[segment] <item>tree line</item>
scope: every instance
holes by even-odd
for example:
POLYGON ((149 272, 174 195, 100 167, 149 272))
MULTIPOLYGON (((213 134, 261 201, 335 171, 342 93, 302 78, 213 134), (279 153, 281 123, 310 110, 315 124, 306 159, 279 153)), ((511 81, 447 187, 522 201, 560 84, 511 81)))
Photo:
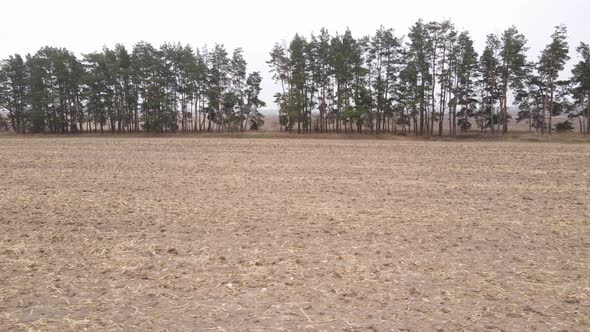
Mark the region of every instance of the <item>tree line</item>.
POLYGON ((576 50, 582 60, 574 66, 571 78, 567 80, 558 80, 570 56, 566 26, 556 26, 546 46, 536 60, 527 60, 527 39, 513 25, 499 35, 491 34, 487 36, 484 51, 479 54, 468 31, 459 31, 450 20, 426 23, 419 19, 410 29, 406 37, 397 36, 393 29, 379 28, 373 35, 354 38, 349 28, 342 34, 331 35, 325 28, 307 38, 296 34, 289 43, 276 43, 270 54, 269 66, 280 90, 274 97, 279 108, 281 129, 300 133, 323 132, 347 132, 390 133, 424 135, 457 135, 457 131, 467 132, 475 125, 479 130, 498 134, 507 132, 512 116, 509 105, 514 104, 518 110, 515 121, 528 123, 529 130, 543 133, 555 130, 572 130, 572 121, 577 121, 580 133, 590 134, 590 48, 582 42, 576 50), (554 116, 567 114, 568 120, 559 124, 554 123, 554 116))
POLYGON ((264 124, 263 116, 258 109, 266 105, 260 98, 262 76, 257 72, 247 73, 247 65, 241 48, 236 48, 230 56, 223 45, 217 45, 212 49, 195 49, 175 43, 167 43, 157 48, 146 42, 136 43, 131 52, 119 43, 112 49, 105 47, 101 51, 83 55, 80 59, 66 48, 43 47, 34 54, 23 56, 16 54, 5 59, 0 63, 0 111, 5 110, 8 119, 3 122, 19 133, 60 133, 103 132, 107 131, 120 133, 144 131, 152 133, 186 131, 235 131, 256 130, 264 124))
MULTIPOLYGON (((307 38, 296 34, 289 43, 274 44, 268 61, 273 78, 280 87, 274 101, 279 108, 280 129, 298 133, 333 132, 381 133, 452 136, 474 129, 495 134, 506 133, 511 121, 527 123, 530 131, 543 133, 555 130, 572 130, 574 121, 582 134, 590 134, 590 47, 584 42, 575 49, 581 61, 576 63, 568 80, 560 79, 570 56, 566 26, 556 26, 546 46, 535 60, 527 59, 527 38, 513 26, 498 35, 488 34, 483 51, 479 54, 468 31, 457 30, 451 21, 429 22, 418 20, 403 37, 382 26, 372 35, 354 38, 349 28, 342 34, 331 35, 325 28, 307 38), (554 116, 567 115, 568 121, 555 123, 554 116)), ((0 126, 9 126, 16 132, 78 133, 83 132, 165 132, 234 131, 257 130, 265 123, 259 110, 266 105, 260 98, 262 76, 257 72, 248 74, 242 49, 238 48, 230 55, 222 45, 199 49, 168 43, 158 48, 141 41, 129 52, 122 44, 78 57, 65 48, 44 47, 33 55, 13 55, 0 62, 0 126)))

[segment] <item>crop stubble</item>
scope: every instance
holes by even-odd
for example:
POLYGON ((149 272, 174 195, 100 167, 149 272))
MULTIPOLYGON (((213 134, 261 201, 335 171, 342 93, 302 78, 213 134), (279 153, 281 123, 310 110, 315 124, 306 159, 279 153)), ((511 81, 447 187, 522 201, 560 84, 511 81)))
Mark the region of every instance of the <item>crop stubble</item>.
POLYGON ((4 138, 0 143, 0 330, 135 330, 158 329, 181 330, 375 330, 557 330, 582 331, 590 329, 590 145, 510 142, 457 142, 186 138, 4 138))

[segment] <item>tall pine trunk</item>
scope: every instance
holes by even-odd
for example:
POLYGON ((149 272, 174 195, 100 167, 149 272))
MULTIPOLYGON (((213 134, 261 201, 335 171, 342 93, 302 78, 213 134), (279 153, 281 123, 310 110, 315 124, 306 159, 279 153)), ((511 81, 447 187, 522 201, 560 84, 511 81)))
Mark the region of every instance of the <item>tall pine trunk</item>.
MULTIPOLYGON (((552 68, 550 72, 550 80, 549 84, 550 92, 550 96, 549 115, 549 132, 550 136, 552 132, 552 119, 554 103, 554 90, 553 81, 554 81, 553 77, 554 77, 553 73, 554 69, 552 68)), ((550 65, 553 67, 553 64, 550 65)))

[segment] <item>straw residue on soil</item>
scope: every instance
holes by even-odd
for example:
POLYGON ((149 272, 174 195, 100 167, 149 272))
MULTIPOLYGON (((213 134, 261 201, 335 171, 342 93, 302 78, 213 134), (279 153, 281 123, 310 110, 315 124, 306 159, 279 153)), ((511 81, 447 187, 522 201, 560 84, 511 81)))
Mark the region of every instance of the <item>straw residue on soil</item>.
POLYGON ((0 330, 151 330, 265 330, 269 329, 358 330, 551 330, 588 331, 590 322, 590 145, 536 143, 238 139, 216 138, 4 138, 0 144, 0 330))

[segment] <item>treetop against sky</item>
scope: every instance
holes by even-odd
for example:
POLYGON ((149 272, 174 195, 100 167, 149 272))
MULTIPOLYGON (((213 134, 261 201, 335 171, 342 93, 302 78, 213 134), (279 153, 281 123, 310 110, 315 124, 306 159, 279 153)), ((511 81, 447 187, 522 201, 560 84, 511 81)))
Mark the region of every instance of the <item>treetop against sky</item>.
POLYGON ((498 0, 493 2, 465 0, 387 1, 370 0, 360 1, 320 1, 304 0, 293 2, 280 2, 268 0, 254 0, 250 1, 226 0, 199 2, 176 0, 163 1, 117 0, 92 1, 86 0, 22 0, 3 2, 0 14, 0 59, 15 53, 24 54, 34 53, 42 46, 66 47, 77 55, 93 52, 105 46, 111 47, 120 42, 130 50, 136 42, 144 40, 158 46, 166 42, 179 42, 199 48, 206 43, 210 48, 216 43, 223 43, 227 49, 242 47, 250 70, 260 72, 263 78, 261 98, 268 102, 267 108, 278 108, 272 101, 279 88, 270 78, 267 64, 269 48, 277 41, 290 41, 295 32, 307 37, 313 32, 318 33, 323 26, 331 33, 343 33, 348 26, 356 39, 371 34, 381 25, 394 28, 397 36, 407 35, 409 27, 420 17, 426 22, 451 19, 459 30, 469 30, 477 51, 483 50, 488 33, 500 33, 513 24, 527 37, 530 57, 536 58, 547 43, 555 25, 567 24, 571 46, 577 45, 590 35, 590 28, 585 17, 590 10, 590 2, 583 0, 498 0))
MULTIPOLYGON (((293 33, 260 47, 273 32, 255 33, 240 42, 255 52, 265 48, 264 65, 241 47, 227 48, 246 31, 257 28, 263 13, 284 13, 273 7, 259 7, 264 2, 253 2, 249 7, 237 3, 222 15, 224 24, 217 22, 206 30, 210 35, 228 38, 208 45, 193 47, 188 43, 154 43, 143 41, 106 45, 100 50, 85 51, 83 45, 93 34, 93 21, 81 23, 85 28, 69 35, 69 42, 78 50, 51 45, 26 53, 4 57, 0 72, 1 102, 13 129, 19 132, 76 132, 85 130, 138 131, 213 131, 256 130, 264 125, 262 108, 278 109, 280 130, 303 132, 399 132, 420 135, 442 135, 445 126, 450 136, 476 128, 494 133, 506 133, 511 122, 527 122, 531 131, 549 132, 573 128, 571 123, 555 125, 553 117, 566 114, 570 121, 577 121, 581 134, 590 130, 589 46, 580 40, 579 18, 572 16, 574 33, 564 24, 554 25, 543 39, 545 45, 538 48, 540 34, 554 17, 535 21, 536 30, 529 35, 513 23, 497 30, 500 19, 496 20, 492 9, 467 28, 458 24, 478 17, 464 1, 451 2, 449 6, 466 5, 455 12, 460 21, 418 19, 402 30, 383 25, 366 34, 367 18, 361 9, 345 30, 330 30, 330 26, 338 26, 350 10, 337 8, 332 11, 343 15, 320 21, 326 26, 310 33, 305 26, 309 17, 295 9, 287 16, 300 15, 302 31, 293 33), (240 7, 254 23, 237 30, 244 17, 233 12, 240 7), (472 32, 489 27, 482 44, 472 32), (86 39, 74 42, 81 31, 86 39), (358 27, 359 35, 350 26, 358 27)), ((121 17, 128 23, 136 22, 138 12, 150 16, 150 3, 130 13, 129 3, 113 9, 113 18, 127 10, 129 17, 121 17)), ((69 23, 75 22, 81 8, 69 12, 58 3, 46 8, 50 13, 60 8, 71 16, 69 23)), ((146 25, 143 34, 157 35, 170 29, 175 20, 157 30, 146 25)), ((219 8, 209 5, 194 7, 181 5, 204 13, 217 12, 219 8)), ((576 7, 585 8, 583 3, 572 1, 556 7, 556 11, 576 7)), ((441 5, 434 4, 420 12, 427 17, 441 5)), ((554 8, 541 1, 529 13, 534 13, 541 5, 546 11, 554 8)), ((504 8, 523 9, 524 1, 504 8)), ((107 36, 113 25, 103 23, 104 31, 107 36)), ((520 20, 518 24, 530 28, 531 22, 520 20)), ((103 10, 108 3, 95 7, 96 12, 103 10)), ((401 12, 409 10, 413 6, 399 6, 401 12)), ((27 34, 31 27, 14 30, 27 34)), ((309 4, 311 8, 322 9, 322 5, 309 4)), ((150 21, 165 24, 165 18, 150 21)), ((10 9, 19 9, 19 5, 9 5, 10 9)), ((179 28, 179 37, 187 31, 179 28)), ((379 9, 393 9, 384 4, 379 9)))

